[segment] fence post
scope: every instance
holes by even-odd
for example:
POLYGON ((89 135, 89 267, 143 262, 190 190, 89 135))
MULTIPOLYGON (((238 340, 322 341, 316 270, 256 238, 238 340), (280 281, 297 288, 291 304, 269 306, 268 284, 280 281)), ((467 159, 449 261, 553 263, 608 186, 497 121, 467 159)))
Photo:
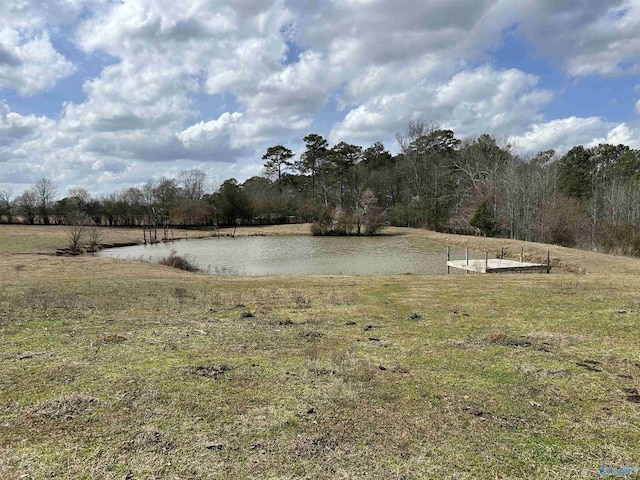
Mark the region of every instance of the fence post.
POLYGON ((550 250, 548 250, 547 255, 547 274, 551 273, 550 272, 550 250))
POLYGON ((485 273, 488 273, 488 252, 485 252, 485 273))
POLYGON ((524 247, 521 247, 520 259, 520 263, 522 263, 524 259, 524 247))
POLYGON ((449 264, 450 258, 450 246, 448 246, 447 249, 447 274, 451 273, 450 272, 450 268, 449 264))

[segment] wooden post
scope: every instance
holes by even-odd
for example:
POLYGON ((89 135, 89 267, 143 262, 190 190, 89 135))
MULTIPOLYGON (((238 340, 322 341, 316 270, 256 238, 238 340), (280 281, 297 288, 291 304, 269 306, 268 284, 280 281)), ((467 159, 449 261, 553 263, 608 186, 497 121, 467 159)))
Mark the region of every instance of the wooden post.
MULTIPOLYGON (((465 250, 465 256, 466 264, 468 267, 469 261, 469 256, 468 249, 465 250)), ((469 272, 469 270, 467 269, 465 269, 465 274, 468 274, 469 272)))
POLYGON ((489 253, 485 252, 485 273, 489 272, 488 271, 488 254, 489 253))
POLYGON ((521 264, 523 262, 524 258, 524 247, 521 247, 520 260, 521 264))
POLYGON ((500 257, 501 261, 504 257, 504 247, 501 247, 501 252, 500 257))
POLYGON ((547 274, 551 273, 550 272, 550 252, 548 249, 547 256, 547 274))
POLYGON ((450 246, 448 246, 447 249, 447 274, 451 273, 450 272, 450 268, 449 264, 450 258, 450 246))

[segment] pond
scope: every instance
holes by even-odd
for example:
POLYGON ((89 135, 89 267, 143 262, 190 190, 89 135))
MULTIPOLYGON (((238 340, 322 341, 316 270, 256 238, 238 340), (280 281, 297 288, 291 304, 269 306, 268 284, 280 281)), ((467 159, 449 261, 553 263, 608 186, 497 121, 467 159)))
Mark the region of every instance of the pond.
MULTIPOLYGON (((97 256, 136 259, 154 262, 166 257, 174 250, 208 274, 257 276, 262 275, 351 275, 414 274, 446 274, 446 245, 410 236, 393 236, 359 237, 268 236, 217 237, 144 246, 143 245, 110 249, 99 252, 97 256)), ((464 250, 452 248, 451 257, 459 259, 465 256, 464 250)), ((470 252, 470 258, 484 258, 482 254, 470 252)))

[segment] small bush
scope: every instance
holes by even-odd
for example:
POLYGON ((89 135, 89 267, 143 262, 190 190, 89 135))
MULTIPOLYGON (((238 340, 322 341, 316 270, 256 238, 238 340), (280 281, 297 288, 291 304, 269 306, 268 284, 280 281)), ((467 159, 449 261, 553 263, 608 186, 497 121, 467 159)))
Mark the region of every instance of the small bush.
POLYGON ((486 236, 492 236, 496 233, 497 223, 494 212, 494 206, 487 199, 478 204, 473 214, 469 220, 470 225, 477 228, 486 236))
POLYGON ((199 271, 199 269, 189 262, 186 258, 179 256, 175 250, 171 250, 169 256, 163 259, 158 262, 160 265, 164 265, 186 271, 193 272, 199 271))
POLYGON ((504 332, 499 331, 496 331, 489 333, 486 338, 491 343, 501 343, 505 341, 508 337, 507 336, 504 332))
POLYGON ((369 206, 357 212, 348 212, 338 207, 332 210, 327 208, 310 227, 313 236, 331 236, 366 235, 370 236, 378 234, 380 230, 384 227, 384 216, 381 208, 373 206, 369 206))
POLYGON ((364 235, 369 236, 373 236, 378 234, 383 227, 384 229, 385 223, 384 212, 382 208, 376 206, 372 206, 363 214, 361 219, 362 227, 364 227, 364 235))
POLYGON ((325 223, 315 222, 316 223, 312 223, 310 228, 312 236, 323 236, 328 235, 329 230, 329 226, 325 223))
POLYGON ((104 237, 103 231, 101 230, 99 225, 95 224, 89 228, 88 233, 89 244, 92 251, 97 251, 99 247, 101 242, 103 241, 104 237))
POLYGON ((640 256, 640 232, 632 225, 617 225, 607 222, 598 225, 596 232, 596 243, 603 252, 620 254, 623 255, 640 256))
POLYGON ((557 194, 550 201, 543 202, 535 224, 535 228, 537 241, 569 247, 574 247, 590 244, 590 222, 586 214, 585 205, 574 198, 557 194))

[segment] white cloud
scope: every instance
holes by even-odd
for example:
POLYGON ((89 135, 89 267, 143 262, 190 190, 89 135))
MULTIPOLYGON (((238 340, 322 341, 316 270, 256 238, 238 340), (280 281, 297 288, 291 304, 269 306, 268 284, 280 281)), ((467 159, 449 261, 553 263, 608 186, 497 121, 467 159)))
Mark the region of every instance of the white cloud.
MULTIPOLYGON (((303 136, 312 131, 329 135, 331 142, 349 141, 366 145, 380 139, 387 143, 413 119, 435 120, 461 137, 488 132, 514 141, 527 152, 603 141, 635 143, 639 133, 630 122, 610 123, 599 117, 545 119, 543 111, 556 95, 544 86, 544 80, 523 68, 497 68, 490 55, 505 40, 505 30, 534 49, 552 67, 557 62, 570 76, 615 75, 637 72, 640 53, 640 5, 637 0, 562 2, 547 0, 463 0, 456 2, 445 0, 357 0, 321 2, 314 0, 239 0, 232 2, 185 0, 177 10, 175 0, 128 0, 122 3, 93 0, 25 0, 0 3, 0 86, 26 96, 46 92, 83 65, 74 66, 56 47, 64 35, 88 58, 113 57, 98 74, 84 80, 84 100, 66 101, 61 111, 46 117, 13 113, 7 104, 0 105, 0 146, 6 177, 48 172, 61 182, 82 183, 103 190, 196 164, 209 171, 240 178, 255 171, 255 160, 270 145, 281 143, 297 149, 303 136), (208 94, 234 100, 228 106, 211 108, 197 102, 208 94)), ((640 114, 640 100, 634 108, 640 114)))
POLYGON ((53 47, 51 36, 59 34, 60 28, 77 20, 84 8, 92 5, 94 1, 82 0, 44 0, 40 1, 30 0, 0 2, 0 88, 9 88, 24 96, 30 96, 53 88, 58 81, 74 73, 76 66, 53 47))
POLYGON ((599 139, 591 143, 607 143, 616 145, 621 144, 627 145, 635 149, 640 149, 640 129, 630 127, 627 123, 622 123, 615 126, 607 132, 606 139, 601 140, 599 139))
POLYGON ((12 112, 6 103, 0 102, 0 147, 6 147, 18 143, 26 143, 41 135, 43 130, 53 127, 53 122, 45 117, 38 117, 33 115, 25 116, 12 112))
POLYGON ((258 176, 262 174, 264 169, 263 163, 250 163, 241 168, 239 173, 241 174, 243 178, 248 178, 254 176, 258 176))
POLYGON ((177 134, 178 138, 186 148, 195 148, 201 145, 208 145, 222 141, 227 141, 234 126, 240 122, 243 116, 241 113, 235 112, 232 114, 226 112, 216 120, 205 122, 200 122, 192 126, 177 134))
POLYGON ((306 52, 301 56, 300 61, 292 65, 288 65, 280 71, 266 77, 257 84, 255 91, 241 97, 250 112, 257 112, 264 115, 283 117, 317 113, 326 99, 341 83, 340 75, 327 66, 323 58, 316 52, 306 52))
POLYGON ((603 143, 616 144, 624 144, 634 148, 640 148, 640 129, 634 128, 623 122, 618 124, 607 122, 598 117, 581 118, 575 117, 567 118, 533 125, 528 131, 520 135, 516 135, 509 138, 509 143, 513 145, 516 151, 523 154, 533 154, 544 150, 553 149, 562 154, 578 144, 590 147, 603 143))
POLYGON ((537 112, 552 99, 552 94, 546 90, 537 88, 538 77, 516 70, 497 70, 485 65, 473 70, 460 72, 441 84, 423 83, 395 94, 378 96, 350 111, 342 122, 336 125, 330 136, 331 140, 347 139, 371 143, 403 129, 411 119, 421 118, 436 121, 445 127, 453 129, 459 137, 490 133, 502 136, 511 134, 527 127, 532 119, 541 118, 537 112))
POLYGON ((530 129, 523 134, 511 136, 508 141, 518 151, 525 154, 532 154, 542 150, 555 149, 561 153, 576 145, 589 143, 607 131, 607 125, 601 118, 595 117, 584 118, 571 117, 532 125, 530 129))
POLYGON ((512 6, 517 11, 520 31, 546 55, 560 59, 570 75, 581 76, 594 74, 603 75, 617 75, 626 73, 634 74, 639 72, 640 39, 637 34, 640 29, 640 5, 637 0, 615 0, 604 2, 597 0, 587 0, 579 3, 548 0, 527 0, 512 6))
POLYGON ((21 95, 26 96, 35 94, 52 88, 57 81, 72 74, 75 69, 74 65, 54 49, 47 32, 39 32, 25 38, 24 34, 12 28, 0 28, 0 87, 16 90, 21 95))

